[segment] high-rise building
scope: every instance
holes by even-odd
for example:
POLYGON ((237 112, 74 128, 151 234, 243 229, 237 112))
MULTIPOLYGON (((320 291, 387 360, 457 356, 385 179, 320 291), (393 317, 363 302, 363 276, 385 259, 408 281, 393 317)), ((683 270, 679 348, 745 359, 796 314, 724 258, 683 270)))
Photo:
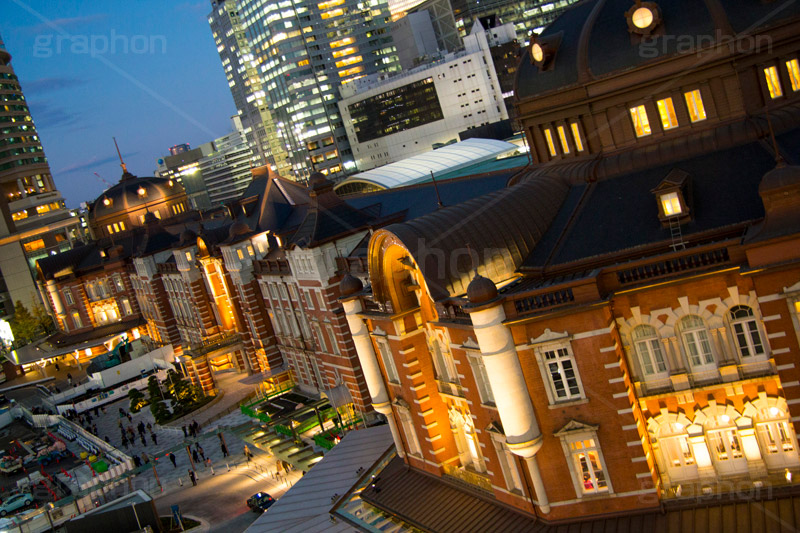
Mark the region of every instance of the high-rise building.
MULTIPOLYGON (((249 185, 253 178, 250 164, 252 153, 243 130, 239 128, 230 133, 215 140, 213 144, 214 151, 202 158, 199 162, 199 168, 211 205, 217 205, 239 197, 249 185)), ((234 125, 239 121, 234 120, 234 125)))
POLYGON ((336 180, 356 168, 337 104, 341 85, 370 74, 399 71, 395 50, 388 29, 390 20, 387 0, 329 0, 317 3, 301 1, 286 5, 258 0, 213 0, 209 20, 235 102, 255 155, 264 163, 273 166, 281 175, 303 180, 316 170, 336 180))
POLYGON ((15 301, 20 301, 29 308, 40 300, 34 277, 36 260, 49 254, 69 249, 73 240, 81 237, 80 218, 72 216, 55 184, 20 84, 11 65, 11 57, 0 40, 0 150, 0 317, 12 315, 15 301))

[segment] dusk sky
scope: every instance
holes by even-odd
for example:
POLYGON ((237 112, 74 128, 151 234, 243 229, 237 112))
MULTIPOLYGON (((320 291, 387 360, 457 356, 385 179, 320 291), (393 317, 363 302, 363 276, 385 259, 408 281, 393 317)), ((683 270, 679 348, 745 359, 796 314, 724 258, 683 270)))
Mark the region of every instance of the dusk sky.
POLYGON ((138 176, 152 176, 158 158, 167 154, 170 146, 187 142, 193 147, 231 132, 230 117, 236 112, 207 20, 211 7, 210 0, 191 0, 183 2, 148 0, 124 1, 99 1, 5 0, 0 5, 0 31, 27 100, 55 180, 69 208, 94 199, 107 187, 94 173, 114 185, 122 174, 111 137, 116 137, 129 171, 138 176))

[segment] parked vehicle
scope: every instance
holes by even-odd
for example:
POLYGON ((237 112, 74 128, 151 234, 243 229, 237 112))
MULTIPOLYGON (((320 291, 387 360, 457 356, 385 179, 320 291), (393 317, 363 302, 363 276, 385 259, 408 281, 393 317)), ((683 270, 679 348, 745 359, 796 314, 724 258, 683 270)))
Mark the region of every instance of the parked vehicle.
POLYGON ((274 504, 276 500, 269 494, 265 492, 259 492, 250 497, 247 501, 247 504, 250 509, 255 512, 265 512, 268 508, 274 504))
POLYGON ((33 502, 33 496, 29 493, 20 493, 7 497, 0 505, 0 517, 5 517, 8 513, 29 505, 33 502))

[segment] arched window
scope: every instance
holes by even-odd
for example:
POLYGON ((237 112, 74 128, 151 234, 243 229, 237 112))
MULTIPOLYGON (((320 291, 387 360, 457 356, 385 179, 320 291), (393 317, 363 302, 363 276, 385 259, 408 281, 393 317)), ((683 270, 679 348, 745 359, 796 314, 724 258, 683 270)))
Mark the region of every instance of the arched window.
POLYGON ((686 354, 692 367, 701 369, 715 364, 715 360, 712 351, 707 329, 701 317, 694 315, 690 315, 683 318, 680 322, 680 331, 682 340, 686 354))
POLYGON ((747 462, 738 429, 731 415, 723 414, 709 419, 706 423, 706 435, 713 462, 719 475, 727 475, 748 472, 747 462))
POLYGON ((732 308, 729 313, 729 317, 736 346, 739 352, 740 357, 744 360, 751 360, 766 355, 765 347, 753 312, 751 308, 746 306, 739 305, 732 308))
POLYGON ((633 337, 635 350, 637 355, 645 378, 659 376, 667 373, 668 369, 664 358, 659 338, 656 330, 652 326, 646 325, 639 325, 633 331, 633 337))
POLYGON ((658 434, 658 438, 666 469, 672 482, 688 480, 696 478, 698 473, 696 461, 685 425, 679 422, 672 422, 662 424, 658 434))
POLYGON ((773 469, 780 469, 800 464, 800 457, 798 453, 796 437, 790 424, 787 414, 778 407, 773 406, 759 410, 756 424, 756 431, 763 458, 768 468, 773 469))

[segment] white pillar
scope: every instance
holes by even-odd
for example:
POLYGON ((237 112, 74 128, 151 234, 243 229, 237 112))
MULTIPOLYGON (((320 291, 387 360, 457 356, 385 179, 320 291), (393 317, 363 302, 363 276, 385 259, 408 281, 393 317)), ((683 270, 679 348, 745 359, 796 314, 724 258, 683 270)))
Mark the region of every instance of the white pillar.
POLYGON ((499 303, 490 308, 471 311, 470 315, 481 352, 484 365, 494 396, 509 449, 515 454, 525 458, 542 513, 549 513, 550 507, 544 484, 535 457, 542 445, 542 438, 511 332, 503 323, 506 317, 502 305, 499 303))
POLYGON ((348 323, 359 360, 372 400, 373 408, 378 412, 386 416, 394 440, 398 455, 403 458, 405 454, 404 446, 397 427, 390 401, 368 329, 362 318, 357 315, 363 310, 362 303, 358 298, 342 301, 348 323))
POLYGON ((56 287, 56 282, 53 280, 49 280, 46 284, 48 292, 50 296, 53 303, 54 310, 57 315, 64 316, 64 308, 60 298, 60 295, 56 287))

